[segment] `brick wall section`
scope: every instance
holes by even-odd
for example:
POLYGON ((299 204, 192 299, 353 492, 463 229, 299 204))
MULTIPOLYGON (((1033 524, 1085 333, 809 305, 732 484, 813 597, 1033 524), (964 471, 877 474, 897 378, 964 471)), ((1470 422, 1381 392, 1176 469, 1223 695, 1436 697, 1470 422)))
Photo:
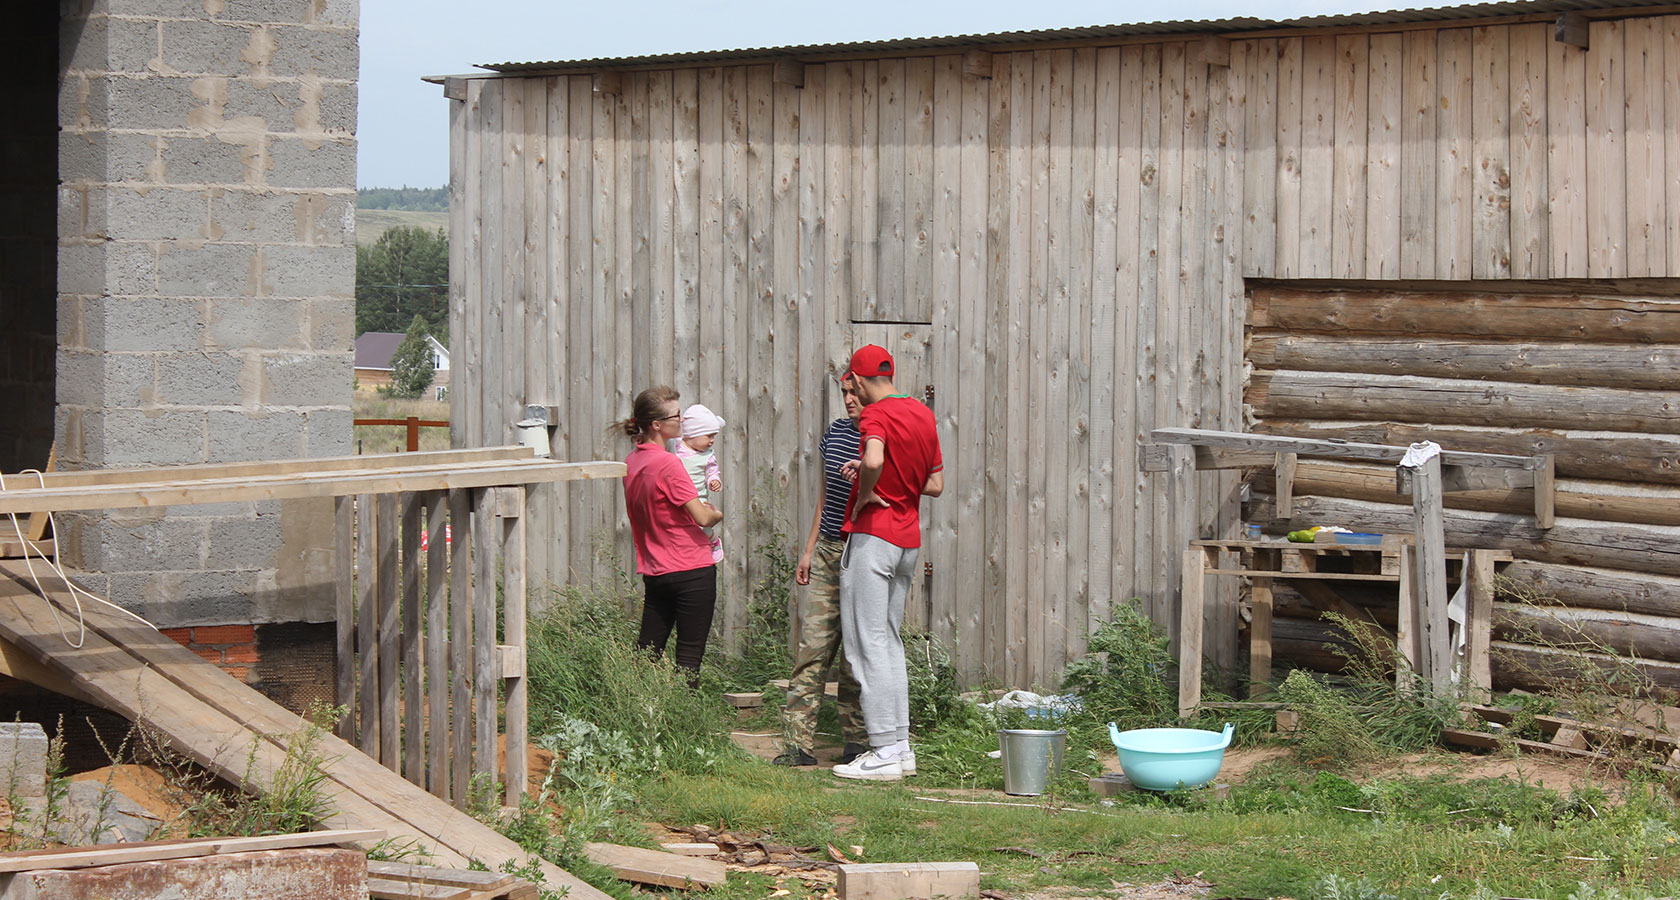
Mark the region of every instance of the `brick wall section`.
POLYGON ((217 665, 230 675, 241 681, 250 681, 252 667, 259 661, 256 628, 250 624, 167 628, 161 629, 162 633, 195 652, 202 658, 217 665))
MULTIPOLYGON (((61 21, 59 105, 57 438, 62 468, 97 468, 339 455, 351 448, 357 0, 65 0, 61 21)), ((87 577, 90 588, 164 626, 330 619, 330 500, 193 507, 62 517, 60 553, 87 577)))

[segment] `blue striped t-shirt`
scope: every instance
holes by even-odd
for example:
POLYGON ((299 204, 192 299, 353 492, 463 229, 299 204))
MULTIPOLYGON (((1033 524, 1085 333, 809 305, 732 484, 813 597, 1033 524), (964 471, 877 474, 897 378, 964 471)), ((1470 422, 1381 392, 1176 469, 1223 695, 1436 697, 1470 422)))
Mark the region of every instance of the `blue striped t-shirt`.
POLYGON ((819 441, 819 452, 823 461, 825 475, 824 500, 819 526, 819 534, 828 539, 841 540, 846 509, 853 485, 839 473, 845 462, 858 459, 860 434, 855 423, 847 416, 832 421, 819 441))

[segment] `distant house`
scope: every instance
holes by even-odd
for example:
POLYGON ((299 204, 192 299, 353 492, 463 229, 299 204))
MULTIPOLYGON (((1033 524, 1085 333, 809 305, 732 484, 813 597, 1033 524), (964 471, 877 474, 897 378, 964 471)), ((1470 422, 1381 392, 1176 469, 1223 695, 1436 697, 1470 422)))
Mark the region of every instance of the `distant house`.
MULTIPOLYGON (((354 368, 356 389, 361 390, 389 386, 393 376, 392 359, 407 336, 402 332, 367 332, 357 338, 354 347, 354 368)), ((431 349, 435 373, 432 389, 437 399, 444 399, 449 382, 450 362, 449 350, 429 334, 426 340, 431 349)))

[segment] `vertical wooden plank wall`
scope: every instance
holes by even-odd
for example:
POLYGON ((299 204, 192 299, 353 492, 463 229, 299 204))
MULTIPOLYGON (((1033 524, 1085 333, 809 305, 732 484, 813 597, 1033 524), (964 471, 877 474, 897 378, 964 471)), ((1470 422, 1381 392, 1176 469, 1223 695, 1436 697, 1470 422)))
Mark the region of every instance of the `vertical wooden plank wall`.
MULTIPOLYGON (((786 496, 778 518, 791 548, 806 533, 813 506, 814 438, 840 410, 832 376, 866 323, 931 325, 931 371, 946 462, 947 495, 927 505, 928 626, 953 644, 964 677, 1049 685, 1115 605, 1132 599, 1176 637, 1178 559, 1185 538, 1234 528, 1233 479, 1203 474, 1197 504, 1175 509, 1160 479, 1138 472, 1137 447, 1156 426, 1241 427, 1245 278, 1450 279, 1680 276, 1680 129, 1665 75, 1680 70, 1680 16, 1595 23, 1589 51, 1553 42, 1545 23, 1238 39, 1211 61, 1196 41, 805 64, 800 83, 777 81, 769 64, 626 72, 614 91, 596 90, 589 75, 471 79, 451 110, 452 188, 460 197, 452 317, 464 361, 454 396, 458 443, 503 443, 523 402, 560 407, 557 456, 620 459, 629 446, 606 430, 643 386, 667 382, 728 420, 717 450, 726 476, 720 629, 730 639, 740 630, 757 568, 749 520, 761 473, 786 496)), ((528 541, 533 587, 608 575, 607 547, 627 566, 628 544, 618 486, 587 484, 532 492, 528 541)), ((1209 596, 1207 627, 1229 619, 1220 597, 1209 596)))

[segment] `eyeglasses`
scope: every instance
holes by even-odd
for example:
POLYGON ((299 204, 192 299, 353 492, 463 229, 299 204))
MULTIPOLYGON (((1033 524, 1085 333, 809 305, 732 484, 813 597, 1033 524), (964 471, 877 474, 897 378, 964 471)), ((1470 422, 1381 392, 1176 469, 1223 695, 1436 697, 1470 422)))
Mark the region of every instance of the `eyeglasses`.
POLYGON ((674 419, 679 420, 682 418, 681 413, 659 418, 655 420, 660 422, 672 420, 674 419))

